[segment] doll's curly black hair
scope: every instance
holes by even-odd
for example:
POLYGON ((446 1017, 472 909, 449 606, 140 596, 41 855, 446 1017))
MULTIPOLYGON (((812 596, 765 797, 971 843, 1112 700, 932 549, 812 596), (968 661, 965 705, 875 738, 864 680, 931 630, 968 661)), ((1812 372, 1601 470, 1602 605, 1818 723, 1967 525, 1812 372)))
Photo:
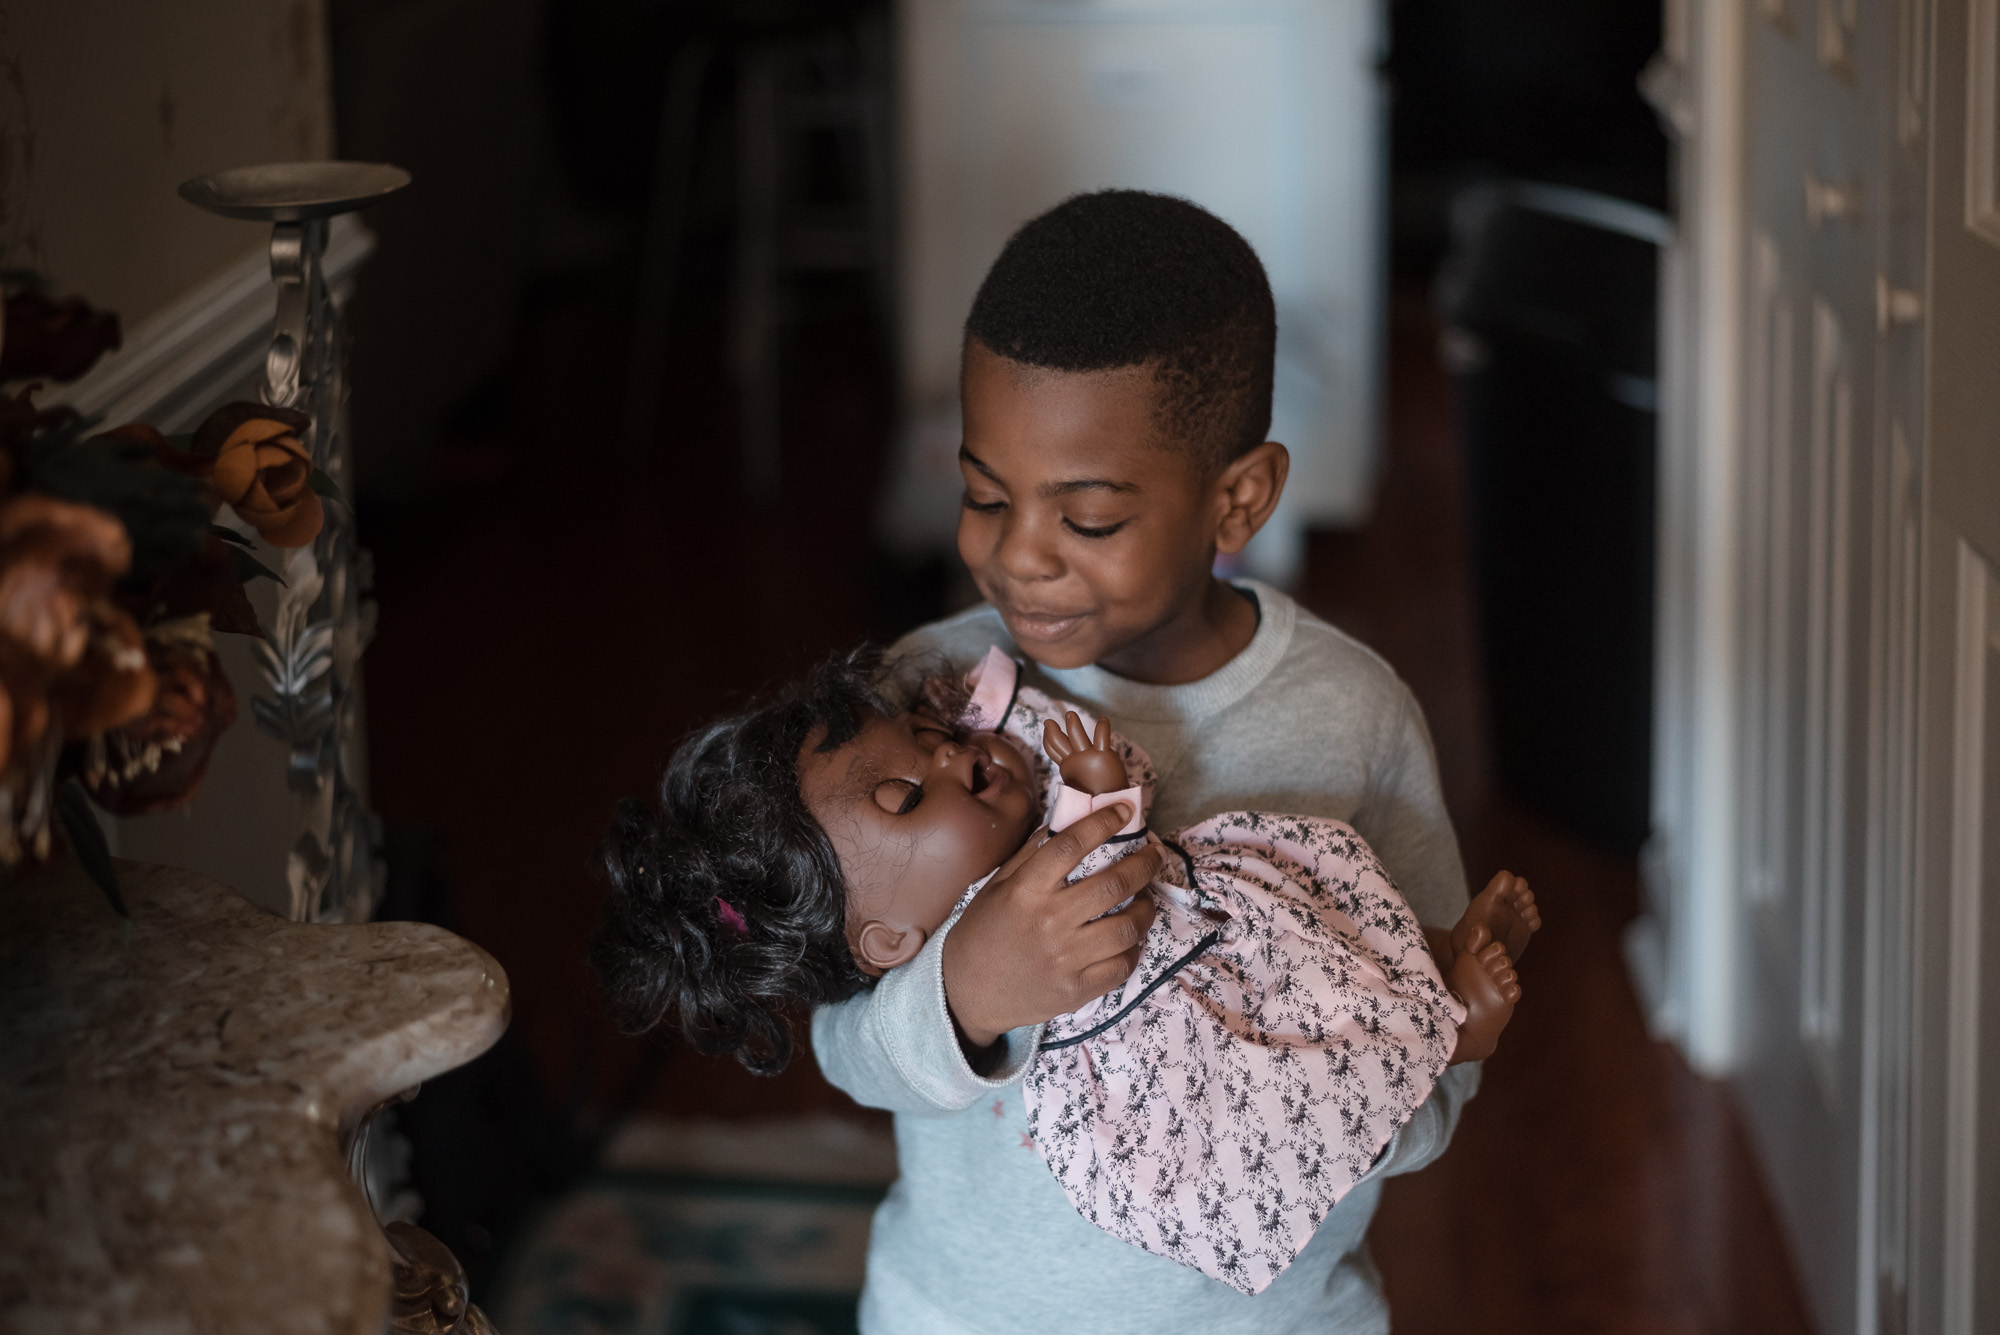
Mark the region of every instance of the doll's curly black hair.
MULTIPOLYGON (((846 939, 845 886, 836 853, 800 794, 798 758, 810 735, 824 727, 821 752, 850 742, 872 714, 894 715, 914 696, 907 686, 924 665, 887 663, 879 649, 865 648, 827 660, 805 678, 746 712, 702 728, 675 751, 652 798, 621 800, 598 855, 609 890, 590 954, 622 1028, 635 1035, 674 1019, 693 1046, 711 1055, 733 1055, 754 1073, 775 1075, 789 1063, 796 1045, 791 1020, 802 1009, 852 997, 874 981, 857 966, 846 939)), ((962 704, 934 677, 918 693, 953 718, 962 704)))

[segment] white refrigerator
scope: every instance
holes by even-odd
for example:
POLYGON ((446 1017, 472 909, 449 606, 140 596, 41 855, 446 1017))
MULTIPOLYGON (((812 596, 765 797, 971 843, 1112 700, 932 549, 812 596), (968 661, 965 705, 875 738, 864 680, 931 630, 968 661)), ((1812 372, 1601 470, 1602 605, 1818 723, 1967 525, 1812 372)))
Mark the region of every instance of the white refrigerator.
POLYGON ((1386 39, 1384 0, 899 0, 896 10, 900 360, 904 420, 883 499, 881 533, 889 547, 915 554, 950 548, 958 501, 957 375, 963 322, 981 278, 1014 228, 1074 192, 1124 186, 1182 195, 1217 213, 1248 237, 1266 266, 1277 302, 1279 334, 1274 436, 1292 450, 1292 477, 1278 515, 1245 556, 1250 572, 1284 584, 1298 573, 1307 526, 1354 526, 1370 512, 1379 452, 1386 279, 1385 98, 1380 66, 1386 39))

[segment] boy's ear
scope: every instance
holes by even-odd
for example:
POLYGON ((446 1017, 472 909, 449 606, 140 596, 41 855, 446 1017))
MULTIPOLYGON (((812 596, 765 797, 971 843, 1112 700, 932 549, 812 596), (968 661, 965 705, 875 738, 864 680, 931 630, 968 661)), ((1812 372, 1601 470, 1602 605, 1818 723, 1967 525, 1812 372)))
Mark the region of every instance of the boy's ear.
POLYGON ((927 938, 926 933, 916 927, 896 928, 878 919, 871 919, 860 928, 855 941, 855 953, 866 970, 873 973, 883 973, 908 961, 920 951, 927 938))
POLYGON ((1289 454, 1284 445, 1272 440, 1258 445, 1229 464, 1216 481, 1216 492, 1224 507, 1216 530, 1215 545, 1220 553, 1240 552, 1269 519, 1282 495, 1289 471, 1289 454))

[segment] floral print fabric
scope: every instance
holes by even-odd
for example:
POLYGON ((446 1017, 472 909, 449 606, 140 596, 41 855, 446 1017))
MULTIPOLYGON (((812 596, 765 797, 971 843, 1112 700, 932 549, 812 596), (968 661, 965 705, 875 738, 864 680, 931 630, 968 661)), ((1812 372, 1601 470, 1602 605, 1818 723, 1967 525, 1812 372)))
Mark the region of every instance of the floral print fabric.
MULTIPOLYGON (((1260 1292, 1299 1254, 1328 1212, 1357 1182, 1426 1097, 1450 1058, 1464 1010, 1445 987, 1414 916, 1362 837, 1338 820, 1231 811, 1170 836, 1166 864, 1151 888, 1160 909, 1132 978, 1104 997, 1050 1023, 1024 1082, 1030 1135, 1079 1213, 1115 1236, 1252 1294, 1260 1292)), ((1061 784, 1041 751, 1041 725, 1068 707, 1011 684, 999 729, 1027 750, 1053 793, 1061 784)), ((1141 751, 1125 742, 1130 775, 1150 799, 1153 774, 1141 751)), ((1105 845, 1079 871, 1079 877, 1141 845, 1136 839, 1105 845)), ((991 655, 979 681, 992 695, 991 655)))

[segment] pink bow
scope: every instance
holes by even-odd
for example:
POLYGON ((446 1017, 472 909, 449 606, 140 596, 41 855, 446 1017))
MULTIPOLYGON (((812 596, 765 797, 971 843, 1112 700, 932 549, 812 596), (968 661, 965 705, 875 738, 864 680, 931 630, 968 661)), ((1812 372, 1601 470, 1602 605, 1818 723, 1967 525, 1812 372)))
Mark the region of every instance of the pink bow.
POLYGON ((720 919, 733 933, 740 936, 748 934, 748 924, 741 912, 725 900, 718 896, 715 901, 720 919))

